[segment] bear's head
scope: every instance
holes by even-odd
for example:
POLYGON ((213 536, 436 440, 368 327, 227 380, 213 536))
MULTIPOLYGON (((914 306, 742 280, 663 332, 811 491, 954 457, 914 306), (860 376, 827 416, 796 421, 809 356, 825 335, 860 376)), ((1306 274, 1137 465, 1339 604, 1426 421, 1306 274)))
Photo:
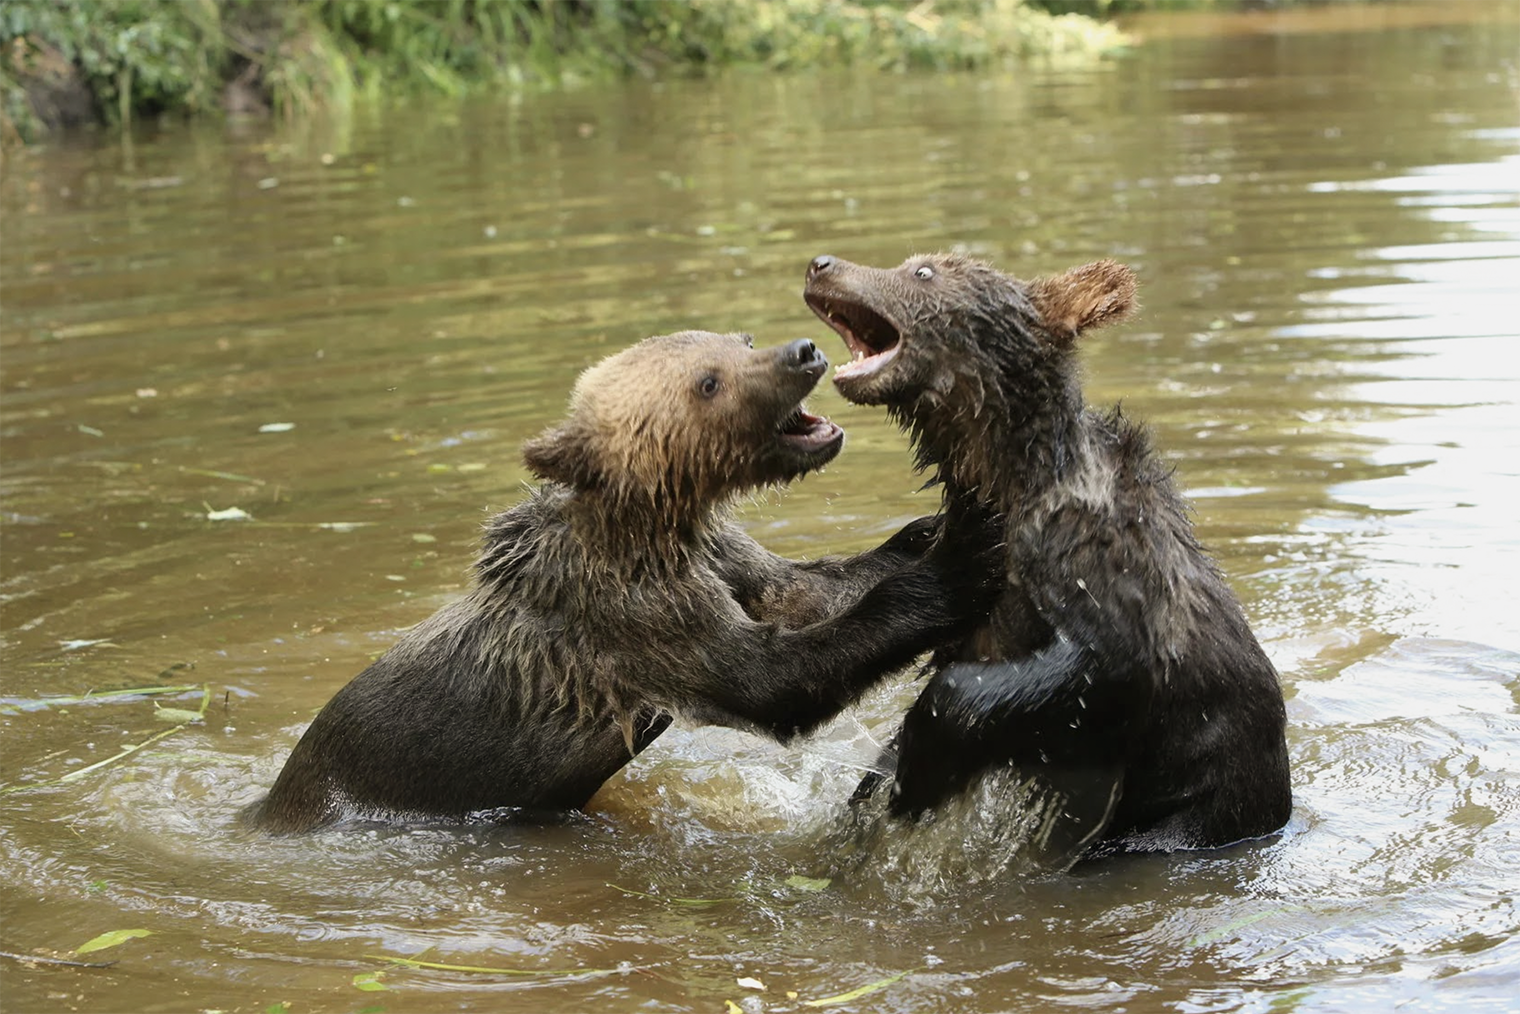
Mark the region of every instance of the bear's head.
POLYGON ((853 358, 836 369, 834 384, 848 400, 905 410, 925 397, 936 404, 957 395, 970 398, 977 412, 992 383, 1007 397, 1038 396, 1043 385, 1064 380, 1065 363, 1079 333, 1125 319, 1136 307, 1136 282, 1131 269, 1107 259, 1027 282, 1011 277, 982 262, 956 254, 917 255, 890 269, 865 267, 827 255, 815 258, 809 266, 804 297, 810 308, 843 338, 853 358))
POLYGON ((535 475, 601 498, 618 510, 654 512, 654 522, 684 525, 699 522, 701 513, 743 491, 790 481, 831 461, 843 444, 843 430, 826 419, 807 413, 801 403, 828 367, 826 359, 808 339, 757 351, 748 335, 687 331, 649 338, 588 368, 575 383, 567 418, 524 444, 524 461, 535 475))

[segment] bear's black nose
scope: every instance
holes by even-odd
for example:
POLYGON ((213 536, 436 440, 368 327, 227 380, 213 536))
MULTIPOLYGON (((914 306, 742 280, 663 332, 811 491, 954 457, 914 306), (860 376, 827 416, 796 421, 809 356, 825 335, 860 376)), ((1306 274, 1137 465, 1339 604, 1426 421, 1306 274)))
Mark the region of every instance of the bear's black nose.
POLYGON ((787 365, 795 368, 811 372, 826 366, 826 362, 821 355, 812 341, 804 338, 795 340, 784 347, 784 360, 787 365))
POLYGON ((808 273, 809 277, 813 277, 830 269, 836 263, 836 258, 830 255, 824 254, 816 257, 812 260, 809 266, 808 273))

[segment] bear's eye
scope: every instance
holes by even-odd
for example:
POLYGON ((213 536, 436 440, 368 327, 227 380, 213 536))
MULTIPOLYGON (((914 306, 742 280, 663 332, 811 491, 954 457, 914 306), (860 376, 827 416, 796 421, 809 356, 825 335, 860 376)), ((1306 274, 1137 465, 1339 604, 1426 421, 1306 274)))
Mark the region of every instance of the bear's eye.
POLYGON ((924 280, 928 280, 933 278, 935 273, 932 267, 923 264, 914 271, 914 276, 919 279, 924 280))
POLYGON ((707 375, 698 383, 698 392, 705 398, 711 398, 717 394, 721 386, 718 378, 713 375, 707 375))

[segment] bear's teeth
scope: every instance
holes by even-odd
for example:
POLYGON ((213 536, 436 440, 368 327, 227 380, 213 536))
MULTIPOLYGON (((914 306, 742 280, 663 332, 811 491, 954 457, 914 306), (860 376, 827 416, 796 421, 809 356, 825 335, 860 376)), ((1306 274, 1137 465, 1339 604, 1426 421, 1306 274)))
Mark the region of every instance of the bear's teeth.
POLYGON ((866 358, 866 353, 862 350, 858 349, 854 351, 853 359, 856 363, 862 361, 866 358))

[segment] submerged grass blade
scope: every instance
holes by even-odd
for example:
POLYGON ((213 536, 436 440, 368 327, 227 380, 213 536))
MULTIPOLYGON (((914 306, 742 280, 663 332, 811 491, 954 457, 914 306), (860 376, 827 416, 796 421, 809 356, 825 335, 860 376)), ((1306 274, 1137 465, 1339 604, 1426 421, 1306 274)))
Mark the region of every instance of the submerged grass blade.
POLYGON ((302 522, 287 522, 255 521, 253 526, 263 528, 319 529, 345 532, 373 526, 376 522, 360 521, 302 522))
POLYGON ((88 968, 107 968, 117 964, 115 960, 96 962, 82 961, 53 957, 26 954, 7 951, 0 951, 0 958, 8 959, 31 965, 43 965, 53 967, 88 968))
POLYGON ((815 1000, 802 1001, 803 1006, 816 1008, 840 1005, 880 991, 906 977, 917 969, 909 969, 886 978, 868 984, 847 992, 815 1000))
POLYGON ((178 470, 182 473, 262 486, 267 484, 264 480, 240 474, 214 470, 180 466, 178 470))
POLYGON ((1244 928, 1264 919, 1286 912, 1303 910, 1301 906, 1290 905, 1254 912, 1231 920, 1217 927, 1194 936, 1187 943, 1188 948, 1195 948, 1216 942, 1244 928))
POLYGON ((371 954, 363 956, 367 959, 381 961, 403 967, 477 974, 492 974, 525 977, 582 977, 615 974, 620 970, 614 969, 554 969, 530 970, 499 967, 459 965, 392 956, 371 954))
POLYGON ((183 694, 201 690, 209 692, 209 684, 190 684, 169 686, 149 686, 99 691, 92 690, 80 695, 53 696, 18 700, 13 699, 5 702, 23 710, 35 710, 52 706, 64 706, 122 697, 183 694))
POLYGON ((670 905, 701 907, 736 902, 742 900, 738 897, 716 898, 702 898, 682 897, 658 895, 626 888, 607 881, 606 886, 629 896, 646 898, 670 905))
POLYGON ((170 735, 178 732, 185 728, 187 724, 178 724, 151 737, 138 744, 130 746, 109 758, 67 773, 57 778, 39 782, 7 785, 0 788, 0 795, 8 794, 67 783, 121 760, 170 735))
POLYGON ((117 762, 187 727, 188 723, 176 725, 152 736, 137 744, 127 747, 113 756, 67 773, 55 779, 40 782, 8 785, 0 788, 0 795, 67 783, 83 777, 88 774, 117 762))
POLYGON ((64 783, 76 780, 88 774, 117 762, 140 751, 148 746, 180 731, 186 727, 183 723, 156 734, 137 744, 129 746, 113 756, 68 773, 56 779, 56 783, 64 783))
POLYGON ((65 698, 40 698, 40 706, 63 703, 80 703, 103 698, 191 692, 199 689, 202 695, 199 708, 195 710, 162 707, 155 702, 155 714, 159 719, 174 722, 172 727, 149 737, 139 743, 128 746, 112 756, 67 773, 57 778, 39 782, 0 786, 0 795, 71 782, 124 759, 161 740, 193 724, 203 721, 211 700, 210 684, 206 683, 165 687, 130 688, 65 698))
POLYGON ((204 716, 203 711, 195 711, 187 709, 164 707, 156 707, 154 713, 156 719, 174 724, 187 724, 201 721, 204 716))

